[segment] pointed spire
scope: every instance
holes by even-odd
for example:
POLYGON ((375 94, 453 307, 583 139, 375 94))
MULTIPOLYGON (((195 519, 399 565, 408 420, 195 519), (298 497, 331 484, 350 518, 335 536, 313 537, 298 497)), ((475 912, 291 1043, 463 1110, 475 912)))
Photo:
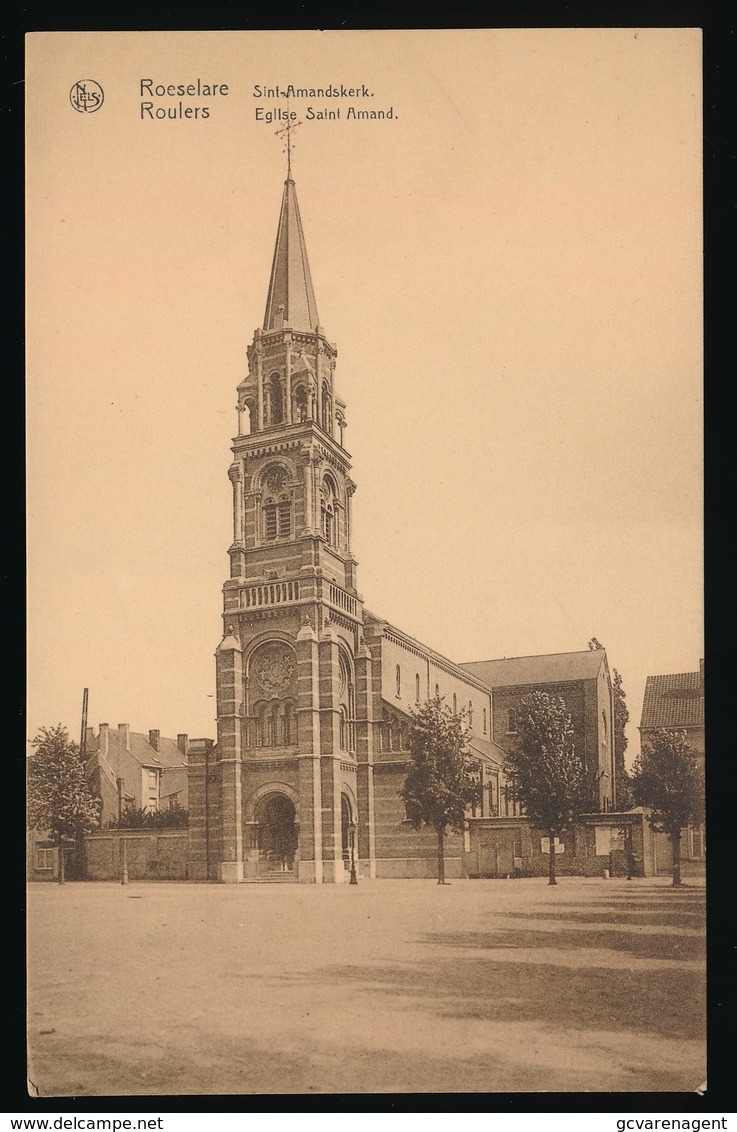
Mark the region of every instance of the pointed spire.
POLYGON ((298 330, 314 331, 319 321, 294 182, 289 175, 285 183, 263 326, 264 331, 276 330, 284 323, 298 330))

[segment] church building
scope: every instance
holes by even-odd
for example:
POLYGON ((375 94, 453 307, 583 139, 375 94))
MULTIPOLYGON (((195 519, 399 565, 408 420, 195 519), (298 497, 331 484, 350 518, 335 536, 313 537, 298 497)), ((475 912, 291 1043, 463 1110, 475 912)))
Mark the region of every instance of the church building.
MULTIPOLYGON (((229 577, 223 588, 223 631, 217 651, 217 740, 189 741, 189 879, 234 882, 283 879, 307 883, 345 883, 352 863, 360 877, 431 877, 436 875, 436 839, 433 830, 415 831, 407 820, 400 792, 406 774, 411 710, 437 695, 454 710, 465 709, 469 743, 484 791, 476 816, 483 819, 498 813, 505 751, 493 739, 492 689, 482 676, 443 657, 367 610, 359 591, 352 542, 352 498, 356 488, 345 443, 346 403, 338 389, 337 352, 320 323, 292 172, 285 182, 263 321, 248 349, 248 372, 237 388, 238 431, 228 472, 232 487, 233 527, 229 577)), ((461 876, 468 833, 447 837, 447 876, 461 876)))

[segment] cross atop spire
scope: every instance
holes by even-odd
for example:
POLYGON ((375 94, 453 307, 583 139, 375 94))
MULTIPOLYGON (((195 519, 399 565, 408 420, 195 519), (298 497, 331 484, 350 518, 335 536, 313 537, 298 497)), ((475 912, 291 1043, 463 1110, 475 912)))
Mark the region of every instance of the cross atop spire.
POLYGON ((275 132, 276 136, 285 137, 285 148, 287 155, 287 179, 291 180, 291 163, 292 141, 292 134, 303 122, 292 119, 289 108, 289 104, 287 104, 287 124, 275 132))

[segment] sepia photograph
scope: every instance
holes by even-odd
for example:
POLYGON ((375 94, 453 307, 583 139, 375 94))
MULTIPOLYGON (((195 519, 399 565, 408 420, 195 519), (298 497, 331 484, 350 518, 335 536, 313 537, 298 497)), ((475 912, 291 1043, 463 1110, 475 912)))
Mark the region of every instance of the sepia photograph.
POLYGON ((28 1097, 33 1098, 480 1093, 693 1094, 706 1091, 706 875, 703 586, 702 41, 697 27, 354 31, 31 32, 26 36, 27 686, 26 812, 28 1097))

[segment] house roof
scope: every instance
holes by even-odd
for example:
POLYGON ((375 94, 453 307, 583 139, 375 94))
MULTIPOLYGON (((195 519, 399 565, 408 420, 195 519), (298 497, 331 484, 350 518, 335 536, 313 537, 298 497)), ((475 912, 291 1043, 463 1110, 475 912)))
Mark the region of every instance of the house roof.
POLYGON ((588 649, 583 651, 469 662, 460 666, 493 688, 596 679, 606 656, 604 649, 588 649))
POLYGON ((674 674, 647 676, 640 728, 645 729, 699 726, 704 724, 704 695, 702 675, 699 671, 674 674))
MULTIPOLYGON (((129 732, 130 747, 127 753, 138 761, 143 766, 162 769, 187 765, 187 759, 180 749, 176 741, 165 737, 159 737, 159 749, 157 750, 150 744, 148 734, 129 732)), ((108 733, 109 739, 108 760, 114 762, 116 756, 121 749, 122 739, 117 729, 110 729, 108 733)), ((99 752, 99 735, 87 739, 87 756, 99 752)))

